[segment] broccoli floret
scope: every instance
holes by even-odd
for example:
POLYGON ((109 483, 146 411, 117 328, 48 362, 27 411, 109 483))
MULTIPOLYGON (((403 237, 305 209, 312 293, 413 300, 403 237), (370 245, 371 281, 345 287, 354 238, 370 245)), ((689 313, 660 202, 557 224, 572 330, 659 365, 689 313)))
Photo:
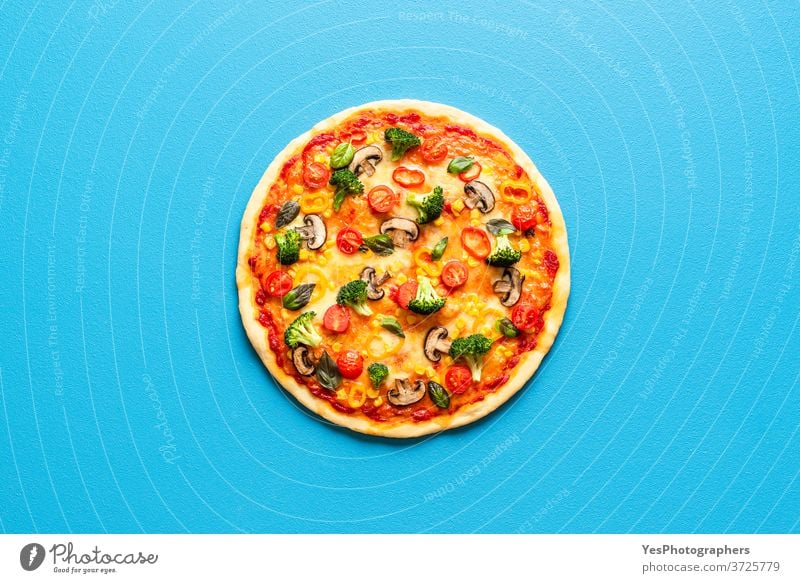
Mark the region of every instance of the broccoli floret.
POLYGON ((493 341, 481 334, 474 334, 467 337, 453 340, 451 346, 449 353, 453 360, 463 359, 472 371, 473 380, 476 382, 480 381, 481 373, 484 363, 484 357, 491 347, 493 341))
POLYGON ((373 363, 368 366, 368 376, 374 388, 377 389, 387 377, 389 373, 388 367, 382 363, 373 363))
POLYGON ((364 189, 364 185, 356 176, 353 172, 346 168, 342 168, 333 172, 328 183, 336 187, 333 202, 333 208, 338 212, 345 198, 348 194, 355 195, 359 195, 363 193, 364 189))
POLYGON ((303 313, 293 321, 285 331, 284 336, 285 343, 291 348, 295 348, 301 344, 313 347, 319 346, 323 339, 317 331, 312 321, 316 314, 313 310, 303 313))
POLYGON ((372 316, 372 311, 367 304, 367 282, 360 280, 355 280, 346 284, 339 290, 336 300, 338 304, 351 307, 358 313, 365 316, 372 316))
POLYGON ((489 265, 499 267, 509 267, 521 260, 522 255, 521 251, 513 248, 508 238, 508 233, 501 232, 496 236, 495 245, 491 255, 486 258, 486 261, 489 265))
POLYGON ((277 245, 277 260, 283 265, 290 265, 298 261, 301 242, 301 237, 296 231, 292 230, 283 233, 275 234, 275 241, 277 245))
POLYGON ((430 279, 426 277, 420 277, 419 280, 416 296, 409 302, 408 306, 410 310, 416 313, 424 315, 428 315, 438 311, 445 305, 445 298, 439 297, 432 285, 430 279))
POLYGON ((419 137, 405 130, 396 127, 392 127, 385 130, 384 136, 386 141, 390 142, 392 146, 392 153, 391 160, 396 161, 400 160, 407 150, 420 145, 421 141, 419 137))
POLYGON ((423 224, 428 223, 435 220, 440 217, 444 206, 443 188, 437 185, 431 193, 424 195, 409 193, 406 199, 407 204, 413 207, 420 213, 416 223, 423 224))

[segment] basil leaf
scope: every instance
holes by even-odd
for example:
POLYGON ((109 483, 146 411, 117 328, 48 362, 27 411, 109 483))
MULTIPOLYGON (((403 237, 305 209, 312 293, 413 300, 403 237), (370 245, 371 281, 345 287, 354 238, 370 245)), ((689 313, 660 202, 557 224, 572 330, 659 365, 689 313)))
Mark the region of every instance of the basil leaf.
POLYGON ((438 261, 442 257, 445 250, 448 244, 448 237, 444 237, 435 245, 431 252, 431 259, 434 261, 438 261))
POLYGON ((380 323, 381 326, 390 332, 400 337, 405 338, 405 334, 404 333, 401 325, 397 319, 391 316, 382 316, 380 323))
POLYGON ((342 376, 335 362, 325 350, 317 365, 316 372, 316 378, 320 385, 329 390, 333 391, 341 385, 342 381, 342 376))
POLYGON ((486 224, 487 230, 491 233, 496 236, 501 235, 507 235, 516 231, 516 228, 508 221, 504 219, 490 219, 486 224))
POLYGON ((331 168, 336 169, 347 167, 353 160, 355 152, 355 148, 349 143, 341 143, 333 150, 330 160, 330 164, 331 168))
POLYGON ((280 209, 277 216, 275 218, 275 228, 279 229, 287 225, 297 218, 300 213, 300 205, 292 200, 287 200, 280 209))
POLYGON ((459 174, 464 172, 470 169, 474 165, 475 161, 473 157, 466 157, 460 156, 451 160, 447 168, 447 172, 453 174, 459 174))
POLYGON ((298 310, 307 305, 310 300, 315 284, 302 284, 289 291, 284 297, 283 295, 282 303, 283 307, 289 310, 298 310))
POLYGON ((364 248, 371 250, 378 255, 385 256, 391 255, 394 251, 394 245, 391 237, 385 234, 380 234, 373 236, 364 238, 361 250, 364 251, 364 248))
POLYGON ((446 409, 450 407, 450 396, 446 389, 441 385, 433 381, 428 381, 428 393, 433 403, 439 408, 446 409))
POLYGON ((500 332, 504 336, 508 338, 513 338, 517 337, 520 333, 519 329, 516 328, 511 320, 507 318, 498 319, 495 325, 496 330, 500 332))
POLYGON ((347 195, 347 191, 346 188, 341 187, 336 189, 333 200, 333 208, 336 212, 340 209, 347 195))

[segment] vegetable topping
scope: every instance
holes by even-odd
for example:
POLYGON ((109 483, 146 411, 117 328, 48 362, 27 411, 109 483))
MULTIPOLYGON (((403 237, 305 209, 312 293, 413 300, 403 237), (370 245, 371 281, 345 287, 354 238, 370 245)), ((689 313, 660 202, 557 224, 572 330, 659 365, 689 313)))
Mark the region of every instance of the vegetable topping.
POLYGON ((420 138, 409 132, 400 128, 394 127, 385 130, 384 134, 385 140, 391 143, 392 151, 391 161, 396 161, 400 160, 407 150, 419 146, 421 142, 420 138))
POLYGON ((367 304, 367 283, 359 279, 348 283, 341 287, 337 295, 336 302, 341 305, 350 307, 359 314, 364 316, 368 316, 372 315, 372 311, 367 304))

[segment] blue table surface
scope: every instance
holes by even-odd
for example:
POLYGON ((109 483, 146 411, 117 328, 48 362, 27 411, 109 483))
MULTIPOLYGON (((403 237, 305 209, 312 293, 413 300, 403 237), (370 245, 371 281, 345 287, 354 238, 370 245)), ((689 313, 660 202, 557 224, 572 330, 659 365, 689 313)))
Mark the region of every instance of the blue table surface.
POLYGON ((800 62, 799 14, 797 4, 729 1, 658 3, 436 2, 122 2, 101 0, 54 3, 0 2, 0 229, 2 241, 0 372, 0 531, 24 532, 800 532, 800 337, 798 333, 800 228, 800 86, 794 64, 800 62), (234 273, 241 214, 262 171, 289 140, 336 111, 367 101, 404 96, 452 104, 499 126, 529 152, 558 195, 568 227, 572 262, 572 294, 561 334, 533 381, 499 411, 476 424, 427 439, 394 441, 355 435, 314 418, 274 384, 251 349, 238 318, 234 273))

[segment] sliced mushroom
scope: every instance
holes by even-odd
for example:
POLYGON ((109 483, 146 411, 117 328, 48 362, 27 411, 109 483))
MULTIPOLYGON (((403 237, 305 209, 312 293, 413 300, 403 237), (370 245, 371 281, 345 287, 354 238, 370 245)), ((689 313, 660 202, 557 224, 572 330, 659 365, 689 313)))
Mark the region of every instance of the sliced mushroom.
POLYGON ((368 177, 373 175, 375 171, 375 166, 381 162, 383 158, 383 150, 378 146, 373 144, 361 148, 355 152, 353 159, 349 166, 349 170, 357 176, 363 172, 368 177))
POLYGON ((292 361, 298 373, 303 376, 309 376, 314 374, 316 366, 311 358, 311 354, 307 346, 303 345, 298 345, 292 352, 292 361))
POLYGON ((388 271, 379 277, 377 276, 374 268, 367 266, 361 272, 360 279, 367 283, 367 297, 371 300, 378 300, 383 298, 386 291, 379 288, 392 276, 388 271))
POLYGON ((417 239, 419 235, 419 228, 415 221, 406 218, 398 217, 394 217, 385 221, 381 224, 380 231, 383 234, 388 234, 391 238, 394 245, 401 248, 406 246, 409 241, 413 241, 417 239))
POLYGON ((521 295, 522 287, 525 278, 520 271, 513 267, 508 267, 504 269, 501 278, 495 281, 493 285, 494 292, 500 296, 501 302, 504 306, 509 307, 514 306, 519 300, 521 295))
POLYGON ((387 399, 391 404, 399 406, 405 406, 410 405, 419 401, 423 398, 426 392, 426 386, 423 380, 417 380, 412 386, 408 379, 396 379, 394 388, 387 391, 387 399))
POLYGON ((304 226, 295 229, 305 242, 308 249, 313 250, 319 249, 325 242, 327 234, 326 226, 322 218, 316 214, 310 214, 305 216, 303 220, 304 226))
POLYGON ((477 180, 473 180, 464 184, 464 191, 466 195, 464 203, 469 209, 477 208, 483 213, 487 213, 493 210, 495 203, 495 197, 489 186, 482 182, 477 180))
POLYGON ((424 343, 424 353, 427 358, 434 362, 440 362, 442 354, 448 353, 452 342, 446 339, 449 333, 445 327, 441 326, 435 326, 430 329, 427 334, 424 343))

